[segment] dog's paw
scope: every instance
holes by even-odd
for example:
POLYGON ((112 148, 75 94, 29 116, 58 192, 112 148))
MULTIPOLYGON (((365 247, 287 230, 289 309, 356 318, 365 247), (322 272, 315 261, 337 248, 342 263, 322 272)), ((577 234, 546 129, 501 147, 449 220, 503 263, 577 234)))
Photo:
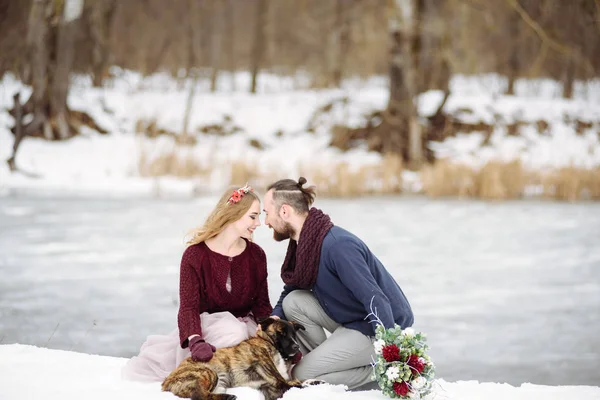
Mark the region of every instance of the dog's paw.
POLYGON ((302 382, 302 386, 305 387, 314 386, 316 385, 327 384, 327 382, 317 379, 307 379, 302 382))

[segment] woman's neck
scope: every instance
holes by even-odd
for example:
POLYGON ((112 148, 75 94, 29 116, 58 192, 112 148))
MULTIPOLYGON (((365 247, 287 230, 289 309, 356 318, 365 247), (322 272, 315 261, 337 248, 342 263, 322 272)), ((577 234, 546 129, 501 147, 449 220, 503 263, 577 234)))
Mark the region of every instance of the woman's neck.
POLYGON ((241 253, 244 249, 246 245, 245 241, 236 233, 226 229, 217 235, 211 238, 206 240, 206 245, 213 251, 226 256, 235 256, 241 253))

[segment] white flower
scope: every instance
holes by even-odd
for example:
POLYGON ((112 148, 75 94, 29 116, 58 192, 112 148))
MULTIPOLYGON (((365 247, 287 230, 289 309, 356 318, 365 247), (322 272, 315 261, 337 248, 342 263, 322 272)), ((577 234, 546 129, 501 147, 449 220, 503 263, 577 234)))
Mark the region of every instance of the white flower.
POLYGON ((426 380, 426 379, 420 376, 412 381, 411 384, 412 387, 418 390, 424 387, 427 381, 426 380))
POLYGON ((385 341, 380 339, 374 342, 374 346, 376 354, 381 354, 382 350, 382 349, 385 345, 385 341))
POLYGON ((389 368, 388 368, 386 372, 386 375, 390 381, 394 381, 395 380, 400 376, 400 372, 398 367, 393 366, 389 368))
POLYGON ((421 397, 419 392, 414 390, 409 393, 409 398, 412 399, 420 399, 421 397))
POLYGON ((408 337, 412 337, 416 334, 415 333, 414 329, 409 327, 409 328, 404 329, 402 332, 402 334, 408 337))

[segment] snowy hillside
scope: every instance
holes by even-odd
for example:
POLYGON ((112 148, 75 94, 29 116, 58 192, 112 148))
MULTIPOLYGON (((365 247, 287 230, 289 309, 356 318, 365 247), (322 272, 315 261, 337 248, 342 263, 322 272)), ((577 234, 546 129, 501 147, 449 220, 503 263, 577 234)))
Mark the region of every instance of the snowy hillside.
MULTIPOLYGON (((359 147, 345 153, 329 146, 332 126, 339 124, 355 127, 365 124, 365 115, 385 107, 387 99, 386 80, 374 78, 368 81, 348 81, 342 89, 302 89, 302 80, 263 75, 261 90, 255 96, 244 91, 248 75, 238 74, 237 92, 222 91, 208 94, 202 81, 194 100, 189 128, 197 142, 192 146, 177 145, 173 135, 182 131, 185 106, 190 82, 180 82, 161 74, 142 79, 136 72, 114 70, 115 76, 103 89, 93 88, 85 77, 75 78, 68 102, 73 109, 86 111, 111 133, 104 136, 86 130, 80 137, 61 143, 28 138, 23 141, 17 157, 19 167, 35 177, 10 173, 4 161, 0 164, 0 191, 15 188, 36 188, 76 192, 175 194, 189 195, 219 190, 231 181, 251 180, 258 186, 283 176, 305 175, 321 186, 336 186, 343 180, 358 180, 365 192, 385 192, 386 170, 392 170, 392 186, 401 184, 405 191, 420 191, 423 187, 418 174, 402 170, 398 162, 384 160, 381 155, 359 147), (141 129, 149 130, 156 134, 162 130, 163 134, 154 139, 135 133, 141 129)), ((493 159, 503 162, 519 160, 526 170, 544 171, 571 166, 589 169, 600 166, 600 81, 578 86, 575 100, 561 100, 559 84, 549 81, 519 81, 516 96, 502 96, 503 80, 495 75, 470 78, 457 76, 452 81, 452 94, 443 109, 457 120, 472 124, 480 123, 495 126, 490 136, 482 132, 458 133, 440 143, 430 144, 437 157, 478 169, 493 159), (511 124, 519 126, 517 134, 506 127, 511 124)), ((5 110, 12 105, 12 95, 19 90, 25 99, 30 90, 8 74, 0 83, 0 161, 10 157, 13 139, 9 130, 13 120, 5 110)), ((442 101, 442 92, 427 92, 418 99, 419 113, 425 117, 431 115, 442 101)), ((223 88, 229 82, 223 77, 223 88)))

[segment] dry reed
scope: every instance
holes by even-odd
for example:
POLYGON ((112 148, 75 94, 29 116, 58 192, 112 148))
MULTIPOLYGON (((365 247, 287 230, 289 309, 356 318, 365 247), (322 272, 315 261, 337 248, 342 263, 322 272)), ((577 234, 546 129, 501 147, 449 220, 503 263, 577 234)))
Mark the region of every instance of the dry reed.
POLYGON ((164 151, 154 157, 150 157, 145 149, 141 150, 138 160, 138 171, 141 177, 146 177, 172 176, 187 178, 201 176, 207 176, 210 172, 210 168, 205 167, 195 156, 192 150, 185 146, 176 145, 169 150, 164 151))
MULTIPOLYGON (((563 201, 600 200, 600 167, 589 169, 566 167, 545 173, 525 170, 519 161, 508 162, 492 161, 478 169, 444 160, 440 160, 432 164, 424 166, 420 172, 423 191, 427 196, 435 198, 443 197, 478 198, 489 200, 503 200, 523 198, 527 187, 541 187, 540 194, 544 197, 563 201)), ((323 165, 298 166, 298 170, 301 175, 306 176, 310 183, 316 185, 320 196, 327 197, 354 197, 368 195, 396 194, 402 192, 402 179, 403 167, 401 157, 389 153, 383 157, 380 163, 353 168, 348 162, 323 165)), ((151 158, 145 150, 141 152, 138 161, 139 174, 145 177, 164 176, 168 175, 182 177, 208 177, 212 171, 210 166, 204 166, 194 156, 191 147, 175 145, 172 149, 151 158)), ((278 179, 284 178, 275 170, 261 173, 256 163, 237 160, 230 163, 230 184, 243 184, 247 182, 258 188, 265 187, 278 179)))
POLYGON ((525 170, 519 161, 508 162, 492 161, 478 169, 444 160, 440 160, 432 165, 425 166, 421 171, 421 178, 423 185, 423 192, 430 197, 463 197, 479 198, 489 200, 502 200, 523 198, 527 186, 541 186, 541 193, 543 197, 564 201, 590 200, 600 200, 600 168, 590 169, 585 169, 573 167, 565 167, 544 173, 525 170))
POLYGON ((542 179, 543 191, 543 195, 548 198, 552 198, 564 201, 574 202, 580 200, 600 200, 600 166, 593 169, 585 169, 571 166, 558 169, 546 174, 542 179))
POLYGON ((256 165, 253 163, 249 163, 242 161, 234 161, 230 163, 230 185, 242 185, 258 180, 260 177, 256 165))

